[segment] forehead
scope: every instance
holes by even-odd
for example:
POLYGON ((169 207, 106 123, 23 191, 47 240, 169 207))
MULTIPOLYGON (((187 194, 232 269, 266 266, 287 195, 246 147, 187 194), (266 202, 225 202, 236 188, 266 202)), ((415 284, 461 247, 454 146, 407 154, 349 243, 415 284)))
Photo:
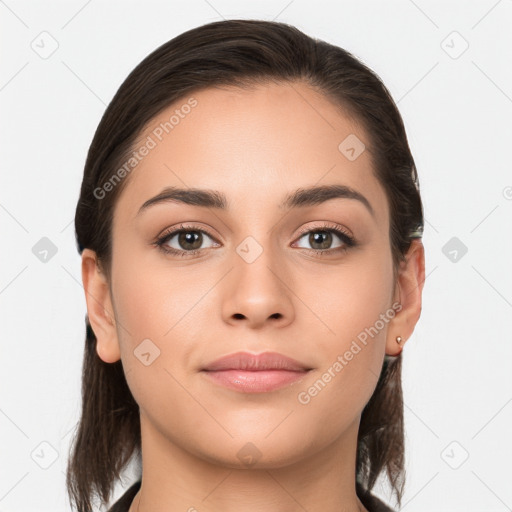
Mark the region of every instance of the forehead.
POLYGON ((378 213, 384 213, 386 200, 383 190, 373 173, 368 136, 360 125, 322 95, 303 83, 283 84, 271 83, 244 89, 232 86, 214 87, 194 92, 169 106, 148 123, 133 147, 140 159, 131 173, 116 208, 132 217, 143 202, 167 186, 205 188, 223 191, 231 204, 246 205, 252 201, 278 204, 285 193, 293 189, 315 185, 342 184, 356 189, 368 198, 378 213))

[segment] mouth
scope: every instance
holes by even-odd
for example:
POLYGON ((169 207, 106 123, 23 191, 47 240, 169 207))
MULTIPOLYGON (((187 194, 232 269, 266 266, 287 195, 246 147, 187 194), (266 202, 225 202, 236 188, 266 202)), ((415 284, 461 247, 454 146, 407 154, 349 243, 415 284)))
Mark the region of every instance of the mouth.
POLYGON ((281 354, 268 352, 257 355, 244 352, 239 352, 218 359, 201 370, 207 378, 219 385, 245 393, 261 393, 273 391, 303 379, 313 368, 281 354))

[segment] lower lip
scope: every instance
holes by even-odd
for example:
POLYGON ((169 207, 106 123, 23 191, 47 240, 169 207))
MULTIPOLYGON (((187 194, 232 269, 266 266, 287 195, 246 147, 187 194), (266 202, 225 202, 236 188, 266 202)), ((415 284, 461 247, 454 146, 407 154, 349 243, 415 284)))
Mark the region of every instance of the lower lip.
POLYGON ((297 381, 301 380, 310 371, 268 370, 251 371, 237 370, 220 370, 218 371, 203 371, 207 376, 223 386, 243 392, 248 393, 254 393, 269 392, 283 387, 297 381))

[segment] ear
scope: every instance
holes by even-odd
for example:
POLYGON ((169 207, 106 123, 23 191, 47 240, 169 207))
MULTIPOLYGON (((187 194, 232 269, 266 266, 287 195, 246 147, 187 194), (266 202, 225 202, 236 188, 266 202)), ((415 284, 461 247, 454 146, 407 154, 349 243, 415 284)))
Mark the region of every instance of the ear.
POLYGON ((423 285, 425 280, 425 272, 424 249, 421 239, 414 239, 406 255, 405 261, 401 263, 398 272, 395 290, 395 302, 401 304, 401 309, 396 312, 388 327, 388 335, 386 343, 386 355, 395 356, 399 355, 403 348, 404 344, 410 337, 421 314, 423 285), (398 344, 396 338, 401 337, 402 341, 398 344))
POLYGON ((120 349, 114 320, 114 316, 109 285, 107 277, 102 271, 98 262, 95 251, 85 248, 82 253, 82 278, 86 301, 89 321, 97 340, 96 349, 98 355, 104 362, 111 363, 118 361, 120 358, 120 349))

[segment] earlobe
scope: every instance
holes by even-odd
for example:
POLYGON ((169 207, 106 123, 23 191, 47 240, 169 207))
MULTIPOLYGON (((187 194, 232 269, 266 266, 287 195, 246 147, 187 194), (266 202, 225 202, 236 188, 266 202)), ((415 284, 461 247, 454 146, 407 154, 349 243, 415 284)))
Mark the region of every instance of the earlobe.
POLYGON ((98 355, 104 362, 111 363, 118 361, 120 358, 120 351, 112 304, 107 276, 103 273, 99 267, 97 257, 95 252, 87 248, 82 251, 82 278, 87 306, 88 318, 97 340, 96 348, 98 355))
POLYGON ((386 354, 392 356, 396 356, 400 354, 406 342, 412 334, 416 324, 420 317, 422 304, 422 293, 425 277, 425 272, 424 249, 421 239, 414 239, 406 255, 406 259, 400 266, 398 273, 396 286, 398 295, 400 298, 401 309, 394 317, 388 328, 388 338, 386 342, 386 354))

